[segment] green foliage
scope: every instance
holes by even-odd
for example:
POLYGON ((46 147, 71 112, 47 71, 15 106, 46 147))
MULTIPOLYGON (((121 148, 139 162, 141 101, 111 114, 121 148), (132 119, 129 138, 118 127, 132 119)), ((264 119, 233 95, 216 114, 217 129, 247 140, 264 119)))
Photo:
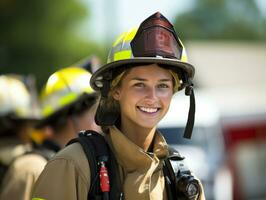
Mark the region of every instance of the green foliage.
POLYGON ((224 39, 231 40, 266 40, 266 24, 265 19, 260 12, 255 2, 250 0, 199 0, 195 2, 195 7, 191 10, 176 17, 175 23, 174 24, 176 31, 180 34, 181 38, 188 39, 216 39, 220 40, 224 39))
POLYGON ((84 39, 77 33, 80 26, 89 13, 85 6, 79 0, 26 0, 0 0, 0 25, 1 29, 0 34, 0 73, 9 73, 34 74, 37 79, 38 89, 45 82, 50 74, 59 68, 65 67, 89 55, 95 54, 102 57, 104 53, 104 48, 89 39, 90 33, 88 33, 88 38, 84 39))

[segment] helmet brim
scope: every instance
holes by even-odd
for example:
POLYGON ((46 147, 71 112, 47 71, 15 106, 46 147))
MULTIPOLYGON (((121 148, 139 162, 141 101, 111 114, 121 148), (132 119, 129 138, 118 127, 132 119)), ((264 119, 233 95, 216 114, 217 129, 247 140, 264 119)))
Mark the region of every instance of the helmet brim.
POLYGON ((93 73, 91 78, 90 81, 91 86, 94 90, 98 90, 102 89, 100 88, 96 85, 96 80, 101 76, 109 71, 114 69, 118 69, 120 67, 130 64, 137 64, 135 65, 142 64, 157 64, 166 65, 173 70, 183 70, 186 74, 187 72, 188 77, 192 79, 194 76, 195 71, 194 66, 190 64, 185 62, 182 62, 176 59, 165 58, 153 57, 138 57, 134 58, 115 61, 107 64, 103 66, 95 72, 93 73))

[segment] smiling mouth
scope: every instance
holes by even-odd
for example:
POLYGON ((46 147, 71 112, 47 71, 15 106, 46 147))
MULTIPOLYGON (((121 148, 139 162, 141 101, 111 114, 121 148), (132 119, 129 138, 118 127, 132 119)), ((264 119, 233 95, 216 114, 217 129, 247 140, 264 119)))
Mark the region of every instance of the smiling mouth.
POLYGON ((144 107, 138 106, 138 109, 142 111, 143 112, 152 114, 153 113, 157 113, 155 112, 159 111, 160 108, 154 108, 144 107))

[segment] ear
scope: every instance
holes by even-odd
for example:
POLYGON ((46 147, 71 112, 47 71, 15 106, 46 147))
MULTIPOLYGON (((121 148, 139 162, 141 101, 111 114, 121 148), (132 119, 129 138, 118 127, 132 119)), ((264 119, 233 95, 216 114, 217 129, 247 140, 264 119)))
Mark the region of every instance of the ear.
POLYGON ((112 97, 116 100, 118 101, 120 98, 120 90, 121 89, 117 88, 113 90, 115 91, 112 92, 112 97))

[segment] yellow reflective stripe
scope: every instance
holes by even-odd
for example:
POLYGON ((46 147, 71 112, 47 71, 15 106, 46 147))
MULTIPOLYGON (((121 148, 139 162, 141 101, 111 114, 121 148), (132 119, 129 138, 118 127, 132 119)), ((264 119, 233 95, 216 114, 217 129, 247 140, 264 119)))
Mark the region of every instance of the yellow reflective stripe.
POLYGON ((183 47, 181 59, 182 62, 188 62, 187 54, 185 48, 183 47))
POLYGON ((126 51, 121 51, 114 54, 114 61, 120 60, 127 59, 131 58, 131 50, 124 50, 126 51))
POLYGON ((86 88, 85 87, 84 92, 85 92, 89 94, 91 94, 95 91, 90 87, 86 88))
POLYGON ((182 51, 182 53, 180 61, 184 62, 188 62, 187 54, 186 51, 185 47, 180 39, 177 40, 181 43, 181 44, 183 48, 182 51))
POLYGON ((137 27, 135 27, 131 28, 128 32, 123 32, 116 40, 113 44, 112 46, 114 47, 118 45, 120 43, 122 43, 133 40, 133 39, 135 36, 137 31, 137 27))
POLYGON ((137 30, 137 28, 135 27, 131 29, 127 32, 127 33, 124 39, 124 43, 125 42, 133 40, 134 36, 135 37, 137 30))
POLYGON ((52 106, 47 106, 43 109, 42 113, 45 117, 51 114, 54 110, 52 106))
POLYGON ((64 96, 65 97, 60 98, 59 103, 60 106, 64 106, 71 103, 75 100, 77 99, 78 95, 75 93, 70 93, 64 96))
POLYGON ((32 200, 45 200, 47 199, 39 198, 32 198, 32 200))

